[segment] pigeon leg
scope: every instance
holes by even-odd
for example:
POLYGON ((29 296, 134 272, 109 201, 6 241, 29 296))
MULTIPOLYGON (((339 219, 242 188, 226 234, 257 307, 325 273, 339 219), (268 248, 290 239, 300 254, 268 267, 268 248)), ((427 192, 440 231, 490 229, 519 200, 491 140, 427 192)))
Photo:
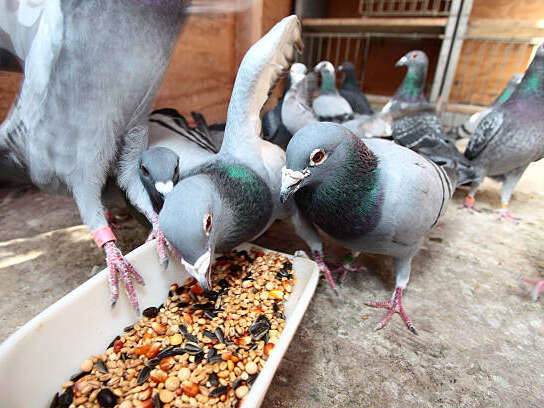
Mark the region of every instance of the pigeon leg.
POLYGON ((501 190, 501 200, 502 208, 494 211, 499 214, 499 220, 504 219, 511 221, 515 223, 519 223, 520 219, 513 216, 509 213, 508 207, 513 191, 516 185, 527 167, 528 166, 523 166, 516 169, 509 173, 504 175, 504 181, 501 190))
POLYGON ((154 236, 156 240, 157 251, 159 256, 159 261, 165 270, 168 266, 169 259, 168 254, 168 248, 166 239, 159 225, 159 217, 154 211, 148 218, 152 224, 153 228, 148 239, 152 236, 154 236))
POLYGON ((470 190, 465 200, 462 207, 463 208, 467 209, 472 212, 479 212, 479 209, 476 208, 474 204, 475 202, 475 195, 481 183, 481 180, 476 180, 471 183, 470 190))
POLYGON ((353 252, 345 256, 342 265, 338 267, 331 271, 332 274, 340 273, 339 282, 341 284, 343 283, 346 277, 348 272, 357 272, 366 271, 366 268, 361 266, 358 267, 353 265, 356 258, 359 256, 360 252, 356 251, 358 252, 353 252))
POLYGON ((323 253, 320 251, 313 251, 313 254, 316 262, 319 268, 325 275, 325 276, 331 287, 337 295, 339 295, 337 286, 332 276, 332 274, 330 270, 326 264, 323 258, 323 253))
POLYGON ((139 284, 144 284, 143 278, 136 271, 131 264, 126 261, 115 243, 116 239, 110 227, 106 226, 98 229, 94 232, 93 237, 97 246, 102 247, 106 255, 106 260, 109 271, 109 278, 111 297, 111 302, 112 308, 116 304, 119 294, 118 284, 120 276, 125 286, 131 304, 139 313, 139 306, 137 296, 132 281, 134 278, 139 284))
POLYGON ((389 309, 384 319, 377 324, 376 330, 383 328, 391 319, 394 313, 399 313, 401 317, 411 332, 417 335, 418 334, 402 305, 402 291, 405 289, 409 279, 411 258, 406 259, 396 259, 394 260, 396 275, 396 287, 391 300, 383 302, 365 302, 366 305, 373 307, 389 309))
POLYGON ((532 292, 532 296, 534 301, 537 301, 539 296, 544 290, 544 278, 540 278, 540 279, 525 277, 523 281, 530 284, 534 286, 534 288, 532 292))

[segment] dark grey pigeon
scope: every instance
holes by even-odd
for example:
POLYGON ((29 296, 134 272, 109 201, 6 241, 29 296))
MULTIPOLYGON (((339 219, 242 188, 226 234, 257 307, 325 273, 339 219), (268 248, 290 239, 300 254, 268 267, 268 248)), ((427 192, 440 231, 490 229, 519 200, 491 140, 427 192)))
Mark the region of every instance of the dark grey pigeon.
POLYGON ((349 103, 339 93, 336 87, 334 66, 328 61, 322 61, 314 67, 313 71, 321 73, 321 86, 319 94, 313 101, 312 108, 320 121, 327 121, 342 122, 353 119, 353 111, 349 103))
POLYGON ((390 102, 383 107, 381 114, 400 112, 406 112, 406 114, 396 115, 393 121, 391 137, 398 143, 428 157, 432 157, 440 161, 448 161, 453 160, 457 162, 458 184, 465 184, 474 180, 475 175, 470 163, 459 151, 453 142, 448 138, 436 113, 435 108, 428 104, 423 91, 427 73, 428 59, 425 53, 421 51, 410 51, 397 62, 395 66, 407 66, 408 70, 403 81, 390 102))
POLYGON ((544 157, 544 43, 538 46, 536 54, 524 75, 520 83, 507 101, 490 111, 481 121, 474 132, 465 151, 466 158, 470 160, 477 174, 477 178, 471 185, 470 191, 465 202, 466 207, 474 209, 474 196, 484 178, 488 176, 502 182, 501 195, 502 208, 498 210, 501 218, 517 221, 508 211, 508 205, 514 189, 518 181, 529 164, 544 157))
POLYGON ((346 99, 350 105, 354 113, 369 115, 373 115, 374 112, 365 95, 357 85, 355 77, 355 65, 351 62, 347 61, 338 67, 338 71, 344 73, 344 79, 340 89, 339 90, 340 95, 346 99))
POLYGON ((455 139, 458 139, 471 136, 482 119, 492 110, 507 101, 521 81, 523 74, 517 73, 512 75, 503 90, 490 106, 470 116, 468 120, 460 126, 456 127, 451 133, 455 139))
POLYGON ((334 288, 331 272, 323 260, 323 250, 318 228, 341 246, 353 252, 355 256, 360 252, 366 252, 393 256, 396 279, 396 284, 392 299, 386 302, 368 303, 369 305, 390 309, 377 328, 383 327, 395 312, 399 312, 410 330, 416 332, 401 303, 401 298, 409 279, 412 258, 417 252, 425 236, 437 222, 444 211, 454 190, 454 184, 450 180, 451 173, 420 155, 390 141, 378 139, 366 139, 364 142, 345 127, 332 123, 314 123, 305 127, 294 135, 287 148, 286 167, 283 171, 281 194, 284 201, 293 194, 300 216, 297 232, 309 245, 320 267, 334 288))
POLYGON ((282 95, 275 107, 264 114, 262 122, 263 139, 271 142, 279 146, 284 150, 285 150, 292 135, 285 126, 282 120, 281 111, 282 113, 282 106, 285 95, 291 87, 290 77, 288 76, 285 83, 282 95))
POLYGON ((116 245, 116 239, 106 220, 100 195, 108 175, 114 176, 133 204, 152 221, 154 228, 158 229, 157 217, 138 175, 138 158, 147 145, 147 119, 183 21, 185 2, 178 0, 114 1, 108 2, 93 0, 77 1, 44 0, 34 1, 5 2, 0 8, 5 18, 0 20, 0 47, 8 50, 24 63, 24 80, 15 105, 0 129, 0 175, 5 167, 12 173, 23 173, 37 186, 47 192, 73 195, 84 223, 89 227, 98 246, 104 249, 110 273, 112 305, 117 301, 119 276, 124 283, 131 303, 137 309, 138 303, 132 280, 143 283, 141 277, 123 257, 116 245))
POLYGON ((161 228, 189 274, 195 277, 206 291, 211 287, 211 263, 214 253, 228 251, 242 242, 251 240, 263 233, 275 219, 290 216, 289 208, 280 204, 281 169, 285 163, 285 152, 277 146, 261 138, 261 122, 259 114, 269 95, 269 91, 295 58, 296 49, 302 45, 300 23, 295 15, 283 19, 248 50, 239 68, 229 105, 223 142, 217 155, 194 144, 190 146, 181 138, 168 136, 166 128, 162 127, 161 140, 155 139, 152 128, 153 144, 168 147, 180 155, 180 181, 166 197, 163 207, 159 215, 161 228))

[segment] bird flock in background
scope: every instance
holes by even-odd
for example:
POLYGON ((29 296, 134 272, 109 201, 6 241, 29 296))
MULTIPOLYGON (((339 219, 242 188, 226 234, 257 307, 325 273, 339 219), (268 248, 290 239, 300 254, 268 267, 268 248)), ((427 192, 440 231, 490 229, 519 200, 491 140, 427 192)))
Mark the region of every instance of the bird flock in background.
MULTIPOLYGON (((86 14, 91 15, 96 2, 89 2, 76 19, 48 3, 41 16, 30 15, 33 24, 47 18, 58 23, 64 34, 63 40, 21 30, 10 33, 21 42, 48 39, 43 55, 19 53, 26 72, 22 93, 0 132, 0 165, 11 178, 26 178, 45 190, 72 192, 85 223, 92 229, 96 243, 106 251, 113 305, 117 299, 119 276, 123 281, 133 307, 139 307, 132 281, 144 282, 115 246, 115 237, 105 220, 99 195, 108 174, 113 175, 131 203, 151 221, 161 264, 167 265, 169 250, 206 291, 211 287, 211 266, 216 253, 229 251, 241 243, 257 238, 276 220, 289 218, 333 290, 338 294, 337 281, 343 281, 347 273, 360 270, 353 262, 360 252, 391 255, 397 280, 391 300, 366 304, 388 310, 377 328, 383 327, 398 312, 411 332, 418 334, 401 303, 409 279, 412 260, 426 236, 444 212, 457 186, 471 185, 464 207, 475 212, 474 195, 485 176, 502 180, 500 217, 517 221, 506 209, 514 187, 528 165, 544 156, 544 43, 537 51, 526 73, 512 78, 494 103, 458 128, 446 133, 434 108, 423 94, 429 60, 423 51, 410 51, 395 64, 408 70, 396 93, 380 112, 375 112, 355 81, 355 66, 347 61, 337 68, 344 76, 341 87, 337 89, 335 67, 323 60, 310 70, 295 59, 302 46, 300 23, 295 15, 284 18, 246 52, 236 77, 225 124, 208 124, 203 116, 193 112, 194 128, 176 109, 161 109, 148 115, 180 25, 184 6, 169 0, 157 0, 152 6, 110 5, 110 15, 130 15, 165 26, 165 20, 176 19, 170 31, 144 29, 143 36, 157 35, 153 45, 160 44, 161 52, 141 46, 133 64, 128 53, 102 59, 110 62, 76 87, 64 87, 65 78, 92 64, 91 58, 107 47, 82 48, 86 14), (339 265, 329 265, 323 252, 322 234, 350 252, 339 265), (275 107, 260 117, 271 90, 287 71, 288 76, 283 94, 275 107), (70 99, 81 113, 60 125, 57 108, 70 99), (108 101, 95 96, 92 82, 109 84, 108 101), (471 138, 463 155, 456 147, 455 140, 465 135, 471 138), (54 137, 66 134, 60 130, 69 129, 70 142, 59 143, 54 137), (137 72, 125 73, 117 67, 127 65, 137 72), (89 124, 86 117, 104 118, 89 124), (42 74, 40 82, 28 73, 42 74), (130 74, 138 77, 130 86, 130 74)), ((544 280, 534 280, 536 297, 544 288, 544 280)), ((105 18, 101 26, 121 29, 118 24, 105 18)))

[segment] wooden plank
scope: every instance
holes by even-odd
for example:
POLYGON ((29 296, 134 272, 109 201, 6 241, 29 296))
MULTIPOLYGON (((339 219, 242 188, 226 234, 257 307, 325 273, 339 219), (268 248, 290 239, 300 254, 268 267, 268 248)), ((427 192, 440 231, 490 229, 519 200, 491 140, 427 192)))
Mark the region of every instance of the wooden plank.
POLYGON ((323 32, 327 31, 334 32, 367 32, 371 31, 380 32, 403 32, 442 33, 447 23, 447 18, 327 18, 325 19, 303 19, 302 24, 305 31, 316 31, 323 32))
POLYGON ((496 19, 471 19, 467 31, 467 36, 472 37, 489 37, 498 38, 523 39, 544 38, 544 26, 540 20, 496 19))

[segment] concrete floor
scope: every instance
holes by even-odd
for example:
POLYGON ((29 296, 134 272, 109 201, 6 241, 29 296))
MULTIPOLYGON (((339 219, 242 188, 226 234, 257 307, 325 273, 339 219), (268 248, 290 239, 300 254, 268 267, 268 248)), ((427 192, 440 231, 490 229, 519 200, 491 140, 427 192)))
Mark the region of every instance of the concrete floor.
MULTIPOLYGON (((404 305, 419 333, 416 337, 406 329, 398 315, 381 331, 372 330, 385 311, 365 307, 363 301, 388 299, 395 285, 390 260, 380 256, 361 256, 358 262, 367 267, 369 272, 350 275, 341 290, 342 298, 336 298, 323 279, 271 386, 262 407, 403 407, 544 407, 544 299, 532 303, 527 286, 520 281, 522 276, 535 277, 544 274, 544 207, 544 161, 531 166, 519 184, 511 204, 511 211, 523 219, 519 225, 497 220, 490 212, 471 214, 459 208, 466 192, 458 190, 448 210, 413 261, 413 270, 404 305)), ((35 315, 86 280, 104 266, 103 254, 94 246, 87 228, 82 225, 72 198, 47 196, 35 190, 1 189, 0 194, 0 327, 0 342, 35 315)), ((289 253, 304 246, 287 222, 276 224, 256 243, 289 253)), ((122 249, 128 251, 141 243, 148 233, 131 219, 118 232, 122 249)), ((498 184, 486 180, 477 197, 477 205, 488 210, 499 205, 498 184)), ((326 251, 329 258, 338 259, 344 251, 327 242, 326 251)))

